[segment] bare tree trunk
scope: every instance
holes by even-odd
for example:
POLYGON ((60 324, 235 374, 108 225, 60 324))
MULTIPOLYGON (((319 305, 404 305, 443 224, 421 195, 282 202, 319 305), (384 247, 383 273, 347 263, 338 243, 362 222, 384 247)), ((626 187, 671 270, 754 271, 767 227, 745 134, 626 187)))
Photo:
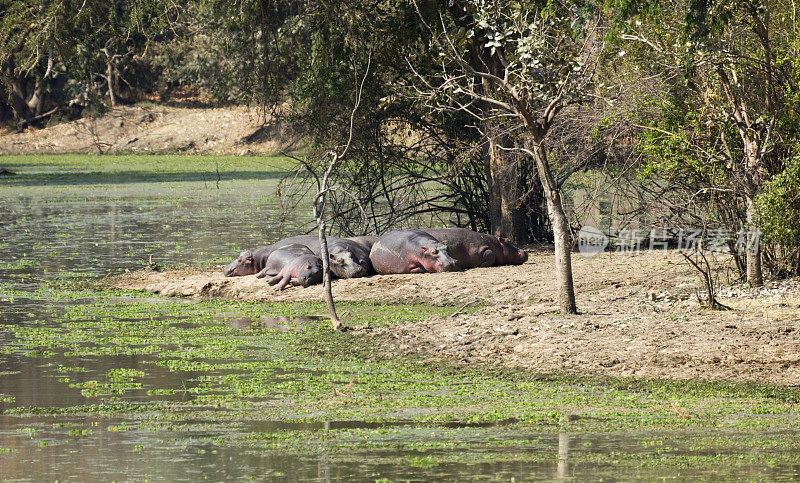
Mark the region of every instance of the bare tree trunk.
POLYGON ((343 330, 342 324, 337 314, 333 297, 332 290, 330 263, 330 259, 326 235, 325 208, 326 196, 329 189, 328 182, 330 176, 337 164, 339 159, 339 155, 333 152, 331 161, 319 185, 319 189, 312 203, 314 215, 317 221, 318 229, 318 237, 320 245, 320 256, 323 268, 323 288, 333 330, 343 330))
MULTIPOLYGON (((330 261, 327 240, 325 232, 326 226, 324 219, 320 216, 318 223, 319 228, 318 233, 320 244, 320 256, 323 266, 323 287, 325 292, 326 302, 331 320, 333 330, 341 330, 342 324, 337 314, 332 293, 332 280, 330 268, 330 261)), ((324 206, 324 199, 319 203, 324 206)))
POLYGON ((37 80, 34 87, 34 90, 30 98, 27 102, 27 104, 34 118, 40 115, 44 112, 45 100, 45 94, 42 88, 42 80, 37 80))
POLYGON ((11 108, 15 122, 20 130, 38 120, 47 117, 57 110, 57 107, 46 113, 45 109, 47 96, 44 87, 45 80, 41 79, 37 80, 32 93, 28 93, 28 83, 26 79, 17 77, 14 71, 14 65, 12 60, 7 60, 0 73, 0 93, 7 89, 6 85, 10 86, 8 94, 8 103, 11 108))
POLYGON ((548 215, 552 226, 554 238, 556 265, 556 278, 558 289, 559 306, 562 313, 569 314, 577 314, 571 263, 572 238, 569 223, 563 207, 559 189, 554 180, 548 163, 543 139, 534 140, 533 153, 540 180, 542 184, 547 205, 548 215))
POLYGON ((758 287, 763 285, 763 278, 761 258, 761 250, 759 236, 755 222, 756 211, 753 197, 747 194, 746 221, 747 238, 746 253, 747 281, 751 287, 758 287))
POLYGON ((106 74, 108 90, 111 108, 116 107, 117 102, 114 85, 114 71, 113 62, 110 58, 107 63, 107 76, 106 74))
MULTIPOLYGON (((764 139, 768 139, 771 129, 771 124, 751 121, 745 98, 740 95, 740 86, 735 69, 731 69, 732 77, 728 75, 723 67, 718 67, 717 71, 722 85, 732 109, 732 114, 744 146, 744 164, 745 184, 743 190, 746 200, 746 228, 747 232, 746 261, 747 281, 752 286, 763 286, 763 277, 761 265, 761 257, 760 242, 755 221, 756 214, 754 200, 759 188, 758 172, 760 162, 762 158, 761 143, 764 139)), ((769 53, 768 43, 765 43, 765 52, 769 53)), ((767 66, 771 64, 771 59, 767 57, 767 66)), ((767 104, 771 103, 768 91, 767 104)))
POLYGON ((488 142, 488 151, 486 161, 486 172, 489 197, 490 219, 490 229, 492 234, 510 239, 514 243, 522 245, 528 243, 530 238, 526 221, 526 207, 521 201, 521 193, 520 186, 524 185, 523 180, 519 179, 520 175, 515 162, 511 158, 511 152, 501 149, 506 139, 504 135, 498 139, 490 135, 488 142))
POLYGON ((499 165, 503 162, 499 152, 499 147, 495 139, 489 136, 487 147, 488 147, 485 158, 486 175, 489 213, 490 230, 494 235, 498 234, 502 212, 500 191, 502 183, 499 177, 499 165))
MULTIPOLYGON (((508 141, 508 136, 497 132, 498 128, 492 125, 492 121, 483 122, 483 129, 488 142, 488 151, 486 159, 486 174, 489 198, 490 218, 490 229, 493 235, 509 238, 512 242, 523 245, 529 242, 525 208, 521 202, 521 193, 520 186, 524 185, 516 165, 511 158, 511 152, 501 149, 508 141)), ((475 41, 470 45, 471 63, 476 70, 487 68, 495 75, 502 76, 505 69, 495 56, 488 53, 483 47, 481 42, 475 41)), ((492 91, 491 82, 483 81, 483 88, 487 93, 492 91)), ((492 106, 487 105, 483 108, 487 112, 492 111, 492 106)))
POLYGON ((553 191, 554 197, 547 196, 548 213, 553 230, 556 262, 556 277, 559 290, 559 307, 563 313, 572 314, 577 314, 571 263, 572 239, 568 221, 562 206, 559 191, 553 191))
POLYGON ((2 75, 5 83, 10 84, 10 91, 8 95, 8 101, 13 113, 15 121, 20 129, 31 122, 34 116, 30 109, 26 100, 26 92, 24 80, 17 78, 14 71, 13 61, 9 60, 3 66, 2 75))
POLYGON ((760 159, 758 143, 751 139, 746 131, 741 134, 744 143, 745 153, 745 180, 744 193, 746 201, 746 273, 747 281, 751 287, 758 287, 763 285, 763 280, 760 242, 758 229, 756 225, 756 219, 757 215, 755 201, 755 197, 758 191, 758 168, 760 159))
POLYGON ((14 79, 12 82, 12 91, 10 95, 10 102, 17 125, 20 129, 32 122, 34 115, 25 99, 24 89, 22 86, 22 81, 18 79, 14 79))

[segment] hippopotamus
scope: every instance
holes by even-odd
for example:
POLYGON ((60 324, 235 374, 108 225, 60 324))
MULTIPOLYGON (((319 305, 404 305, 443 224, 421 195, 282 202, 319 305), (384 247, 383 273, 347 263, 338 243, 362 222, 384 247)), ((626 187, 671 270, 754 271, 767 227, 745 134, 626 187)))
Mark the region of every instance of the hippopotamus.
POLYGON ((274 245, 270 245, 248 250, 242 251, 237 259, 227 265, 223 268, 223 272, 226 277, 254 275, 258 273, 266 267, 267 260, 270 254, 274 249, 274 245))
POLYGON ((366 236, 359 236, 349 237, 345 240, 350 240, 361 244, 365 246, 371 250, 374 243, 378 238, 378 236, 370 235, 366 236))
POLYGON ((446 245, 432 236, 420 230, 395 230, 387 233, 376 240, 372 247, 370 254, 370 259, 376 272, 380 274, 393 274, 453 271, 457 269, 457 262, 449 255, 446 245))
MULTIPOLYGON (((370 249, 360 243, 351 240, 330 236, 326 237, 328 249, 330 269, 334 276, 340 278, 354 278, 367 276, 373 271, 369 256, 370 249)), ((302 235, 287 238, 278 242, 282 244, 295 243, 308 247, 316 256, 320 257, 320 246, 318 237, 311 235, 302 235)))
POLYGON ((523 250, 511 243, 508 239, 498 236, 496 238, 500 246, 500 250, 495 255, 495 265, 519 265, 525 263, 528 259, 528 254, 523 250))
POLYGON ((422 230, 447 245, 448 253, 457 261, 459 269, 494 266, 497 254, 501 249, 500 244, 495 237, 463 228, 440 228, 438 229, 424 229, 422 230))
POLYGON ((479 267, 486 267, 495 265, 518 264, 524 263, 527 259, 527 253, 510 243, 507 239, 473 231, 465 228, 437 228, 422 230, 446 244, 450 254, 458 261, 460 269, 479 267))
POLYGON ((367 276, 371 274, 373 269, 370 259, 370 248, 358 242, 352 240, 334 237, 327 237, 327 241, 331 270, 334 275, 339 278, 354 278, 367 276))
POLYGON ((305 287, 322 282, 322 261, 306 246, 299 244, 285 244, 271 252, 263 269, 256 274, 257 278, 271 277, 268 282, 271 286, 277 284, 276 289, 281 290, 289 283, 305 287))

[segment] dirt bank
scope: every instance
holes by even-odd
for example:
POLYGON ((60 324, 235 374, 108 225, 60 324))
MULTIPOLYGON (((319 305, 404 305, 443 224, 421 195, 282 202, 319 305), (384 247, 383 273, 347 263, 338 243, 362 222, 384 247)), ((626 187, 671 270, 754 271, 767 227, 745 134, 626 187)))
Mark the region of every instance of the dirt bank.
POLYGON ((190 154, 244 154, 249 152, 264 154, 275 153, 292 142, 279 126, 267 124, 264 128, 264 119, 257 110, 244 107, 210 108, 190 108, 147 105, 116 107, 101 117, 81 119, 56 125, 42 129, 29 129, 21 133, 10 131, 0 132, 0 155, 21 154, 118 153, 167 154, 181 153, 190 154))
MULTIPOLYGON (((496 364, 523 367, 543 373, 560 371, 643 378, 703 379, 712 380, 751 380, 786 385, 800 385, 800 279, 767 284, 763 289, 730 288, 723 291, 722 301, 734 311, 711 311, 700 308, 695 295, 698 278, 677 253, 647 252, 636 255, 606 254, 591 258, 576 257, 574 266, 580 316, 558 314, 554 284, 552 252, 534 252, 523 266, 482 268, 456 273, 382 276, 334 282, 334 293, 338 300, 359 301, 368 300, 386 303, 417 302, 462 306, 466 304, 486 305, 477 312, 366 330, 388 354, 419 354, 428 359, 452 358, 465 363, 496 364)), ((225 278, 218 270, 163 272, 135 272, 109 280, 112 287, 141 289, 168 296, 201 296, 280 301, 321 301, 321 287, 290 288, 280 293, 253 277, 225 278)))

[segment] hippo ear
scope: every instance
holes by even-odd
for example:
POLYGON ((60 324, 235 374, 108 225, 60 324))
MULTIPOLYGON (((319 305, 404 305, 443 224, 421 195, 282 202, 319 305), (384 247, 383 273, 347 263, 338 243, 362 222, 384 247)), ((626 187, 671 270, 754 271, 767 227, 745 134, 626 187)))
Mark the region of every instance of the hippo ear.
POLYGON ((331 260, 335 260, 335 258, 334 254, 330 253, 329 252, 329 257, 331 260))
POLYGON ((428 247, 424 246, 422 246, 421 249, 423 253, 427 251, 428 249, 428 247))

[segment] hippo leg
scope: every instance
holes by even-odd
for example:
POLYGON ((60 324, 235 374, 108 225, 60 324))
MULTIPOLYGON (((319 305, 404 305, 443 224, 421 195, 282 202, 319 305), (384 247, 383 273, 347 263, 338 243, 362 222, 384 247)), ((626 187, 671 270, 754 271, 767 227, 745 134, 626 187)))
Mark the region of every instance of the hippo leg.
POLYGON ((271 285, 278 285, 274 288, 279 291, 284 289, 289 283, 291 279, 291 275, 287 273, 288 274, 281 272, 270 279, 268 283, 271 285))
POLYGON ((256 278, 263 278, 267 276, 267 269, 266 267, 256 274, 256 278))
POLYGON ((427 271, 424 267, 420 265, 416 265, 411 268, 409 272, 412 273, 426 273, 427 271))
POLYGON ((488 249, 483 253, 480 266, 483 267, 489 267, 495 264, 496 257, 494 253, 491 249, 488 249))

